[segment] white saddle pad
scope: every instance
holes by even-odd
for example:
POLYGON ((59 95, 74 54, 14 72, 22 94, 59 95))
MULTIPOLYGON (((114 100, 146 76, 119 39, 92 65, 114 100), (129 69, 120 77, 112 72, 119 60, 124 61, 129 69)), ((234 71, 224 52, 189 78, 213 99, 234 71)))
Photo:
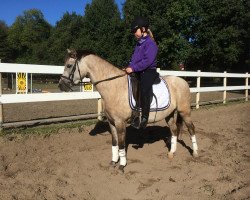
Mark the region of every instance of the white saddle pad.
MULTIPOLYGON (((150 110, 151 112, 164 110, 168 108, 171 102, 170 101, 170 93, 166 81, 161 78, 161 82, 158 84, 153 85, 153 91, 154 95, 150 106, 150 110), (156 95, 156 99, 155 97, 156 95)), ((132 87, 130 77, 129 75, 128 78, 128 88, 129 102, 131 109, 136 110, 136 103, 134 97, 133 98, 132 87)), ((141 108, 140 109, 141 111, 141 108)))

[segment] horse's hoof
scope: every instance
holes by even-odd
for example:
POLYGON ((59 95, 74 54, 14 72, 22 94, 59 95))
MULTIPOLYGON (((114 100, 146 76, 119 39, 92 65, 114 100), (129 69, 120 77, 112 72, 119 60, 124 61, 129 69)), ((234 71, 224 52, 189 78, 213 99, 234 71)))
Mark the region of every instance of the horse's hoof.
POLYGON ((124 167, 126 166, 120 165, 119 168, 119 172, 123 174, 124 174, 124 167))
POLYGON ((110 167, 115 168, 117 163, 113 161, 110 162, 110 167))
POLYGON ((198 152, 193 152, 193 156, 194 158, 198 158, 199 157, 198 152))
POLYGON ((168 158, 171 159, 173 159, 174 155, 172 152, 169 152, 168 154, 168 158))

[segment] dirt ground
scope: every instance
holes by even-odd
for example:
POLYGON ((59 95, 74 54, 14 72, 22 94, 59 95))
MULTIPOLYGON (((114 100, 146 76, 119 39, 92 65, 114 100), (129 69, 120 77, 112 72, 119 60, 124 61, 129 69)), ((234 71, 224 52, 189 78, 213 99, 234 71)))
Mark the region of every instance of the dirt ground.
POLYGON ((116 172, 119 170, 108 167, 111 156, 111 138, 107 124, 103 123, 96 125, 86 126, 81 129, 61 130, 57 134, 45 135, 16 135, 10 138, 6 136, 0 137, 0 200, 112 200, 136 200, 209 199, 243 199, 250 199, 250 103, 236 103, 225 106, 214 106, 193 111, 192 115, 196 130, 200 156, 196 159, 191 156, 191 143, 185 127, 184 131, 183 140, 178 142, 177 151, 173 161, 167 158, 170 134, 168 129, 163 121, 148 127, 140 137, 138 131, 129 127, 127 129, 127 141, 128 147, 127 151, 128 163, 123 174, 116 172))

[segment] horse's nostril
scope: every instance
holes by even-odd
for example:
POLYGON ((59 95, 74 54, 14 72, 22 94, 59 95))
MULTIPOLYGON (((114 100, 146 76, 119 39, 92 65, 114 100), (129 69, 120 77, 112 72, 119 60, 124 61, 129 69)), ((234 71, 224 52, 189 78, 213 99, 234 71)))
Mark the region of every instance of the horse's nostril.
POLYGON ((63 83, 59 83, 59 85, 58 86, 61 91, 65 91, 65 92, 69 91, 69 88, 63 83))

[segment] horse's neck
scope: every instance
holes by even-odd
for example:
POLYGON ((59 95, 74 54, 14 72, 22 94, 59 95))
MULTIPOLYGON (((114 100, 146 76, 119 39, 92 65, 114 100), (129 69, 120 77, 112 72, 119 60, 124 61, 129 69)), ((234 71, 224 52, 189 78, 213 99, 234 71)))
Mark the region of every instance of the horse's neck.
POLYGON ((122 89, 125 78, 125 76, 120 78, 119 76, 118 78, 111 80, 106 80, 123 74, 126 73, 115 67, 111 64, 104 60, 96 56, 91 56, 93 57, 89 57, 88 61, 87 61, 89 70, 90 78, 93 84, 94 83, 101 81, 101 82, 96 85, 96 88, 103 98, 111 98, 113 94, 117 93, 113 90, 118 87, 122 89))

